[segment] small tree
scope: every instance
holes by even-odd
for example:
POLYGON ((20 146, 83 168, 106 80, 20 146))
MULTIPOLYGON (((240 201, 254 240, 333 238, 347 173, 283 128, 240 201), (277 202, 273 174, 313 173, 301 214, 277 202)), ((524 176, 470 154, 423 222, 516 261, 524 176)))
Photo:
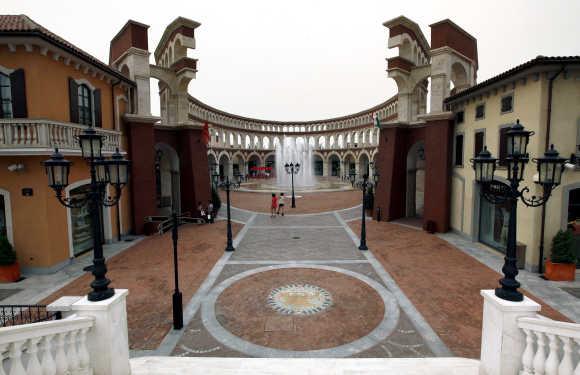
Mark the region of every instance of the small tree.
POLYGON ((6 237, 0 235, 0 265, 13 265, 16 261, 16 254, 14 251, 12 246, 6 237))
POLYGON ((221 200, 219 195, 216 189, 212 188, 212 201, 214 208, 214 209, 216 212, 220 209, 221 205, 221 200))
POLYGON ((574 252, 574 238, 572 233, 570 230, 564 231, 560 230, 554 237, 552 243, 551 261, 554 263, 576 263, 576 256, 574 252))

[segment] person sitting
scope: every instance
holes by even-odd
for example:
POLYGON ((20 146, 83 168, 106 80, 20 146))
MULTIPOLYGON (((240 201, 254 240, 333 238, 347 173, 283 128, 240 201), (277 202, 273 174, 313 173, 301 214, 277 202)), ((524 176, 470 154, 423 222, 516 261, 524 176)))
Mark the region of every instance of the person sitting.
POLYGON ((207 219, 209 223, 214 223, 214 206, 212 201, 210 200, 208 201, 207 212, 207 219))

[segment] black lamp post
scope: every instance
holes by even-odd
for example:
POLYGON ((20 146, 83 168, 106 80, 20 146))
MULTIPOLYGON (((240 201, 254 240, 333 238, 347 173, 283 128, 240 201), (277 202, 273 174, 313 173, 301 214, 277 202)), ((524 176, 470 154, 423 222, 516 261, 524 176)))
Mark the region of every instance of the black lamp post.
POLYGON ((172 241, 173 247, 174 269, 174 287, 175 285, 174 293, 172 298, 173 306, 173 325, 174 329, 179 329, 183 328, 183 315, 182 298, 182 294, 179 289, 178 255, 177 251, 178 237, 178 226, 181 224, 176 212, 172 212, 172 241))
POLYGON ((102 150, 103 136, 96 133, 93 128, 87 128, 78 138, 82 156, 89 164, 91 181, 90 186, 91 190, 85 199, 73 202, 70 198, 63 197, 63 192, 68 183, 71 162, 65 159, 57 148, 51 158, 43 163, 47 174, 49 185, 56 193, 56 197, 63 206, 70 208, 79 208, 87 205, 91 216, 94 254, 92 272, 95 278, 91 284, 92 290, 88 295, 88 301, 99 301, 107 299, 114 295, 114 289, 108 287, 110 281, 105 277, 107 270, 103 253, 101 237, 101 223, 100 212, 101 206, 116 206, 120 200, 122 188, 128 183, 130 161, 123 158, 118 149, 108 161, 102 157, 102 150), (111 184, 115 192, 114 197, 106 196, 106 185, 111 184))
POLYGON ((219 186, 226 191, 227 201, 227 244, 225 250, 230 252, 236 250, 233 246, 232 234, 231 223, 230 198, 230 190, 234 189, 238 189, 240 185, 240 174, 235 175, 236 181, 230 181, 228 176, 226 176, 225 181, 221 182, 219 186))
POLYGON ((300 164, 299 163, 293 164, 295 163, 289 163, 291 164, 286 163, 285 165, 285 169, 287 173, 291 175, 292 195, 292 208, 296 208, 295 202, 294 183, 294 175, 298 173, 299 173, 300 168, 300 164))
POLYGON ((501 204, 508 203, 510 211, 508 226, 506 253, 502 270, 504 276, 500 281, 501 288, 495 288, 495 295, 500 298, 511 301, 523 301, 523 296, 518 290, 520 284, 516 279, 518 272, 516 261, 517 202, 519 198, 526 206, 537 207, 546 204, 554 188, 560 184, 566 158, 560 158, 553 145, 545 152, 544 157, 533 159, 537 166, 539 178, 537 182, 543 189, 542 197, 534 195, 528 197, 529 190, 527 186, 519 190, 519 185, 522 180, 525 167, 529 160, 529 156, 526 151, 529 139, 535 132, 525 130, 518 120, 507 132, 507 152, 506 163, 508 184, 495 180, 494 175, 497 159, 493 158, 485 146, 478 156, 471 160, 475 173, 476 180, 481 186, 481 195, 492 204, 501 204))
MULTIPOLYGON (((373 182, 369 181, 369 175, 364 173, 362 180, 357 182, 357 186, 362 192, 362 217, 361 228, 360 243, 358 249, 361 250, 368 250, 366 242, 366 216, 365 210, 366 196, 367 188, 378 184, 379 174, 375 173, 373 176, 373 182)), ((354 181, 355 175, 354 173, 350 173, 351 181, 354 181)))

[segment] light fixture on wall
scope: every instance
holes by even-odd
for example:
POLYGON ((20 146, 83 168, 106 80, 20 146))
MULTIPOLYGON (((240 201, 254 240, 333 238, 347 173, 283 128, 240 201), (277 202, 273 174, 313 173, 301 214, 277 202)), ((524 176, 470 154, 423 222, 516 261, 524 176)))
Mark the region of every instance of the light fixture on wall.
POLYGON ((20 163, 16 163, 8 166, 7 169, 11 172, 16 172, 24 170, 24 164, 20 163))

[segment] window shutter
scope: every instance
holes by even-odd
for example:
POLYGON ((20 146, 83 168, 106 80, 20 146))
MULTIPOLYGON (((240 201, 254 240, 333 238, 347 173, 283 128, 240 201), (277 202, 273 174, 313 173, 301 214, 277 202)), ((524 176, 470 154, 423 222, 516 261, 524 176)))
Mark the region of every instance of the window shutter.
POLYGON ((94 111, 94 126, 97 127, 102 127, 102 123, 101 102, 101 90, 97 89, 93 91, 94 111))
POLYGON ((507 131, 511 128, 507 127, 505 127, 500 129, 500 138, 499 143, 500 141, 499 148, 500 152, 499 153, 499 164, 500 166, 504 166, 506 165, 506 161, 505 159, 507 155, 507 143, 506 145, 507 137, 507 131))
POLYGON ((70 122, 75 123, 79 123, 78 108, 78 86, 75 81, 71 78, 69 78, 69 96, 70 118, 70 122))
POLYGON ((27 118, 27 109, 26 94, 24 69, 18 69, 13 72, 10 76, 11 86, 12 104, 13 118, 27 118))

